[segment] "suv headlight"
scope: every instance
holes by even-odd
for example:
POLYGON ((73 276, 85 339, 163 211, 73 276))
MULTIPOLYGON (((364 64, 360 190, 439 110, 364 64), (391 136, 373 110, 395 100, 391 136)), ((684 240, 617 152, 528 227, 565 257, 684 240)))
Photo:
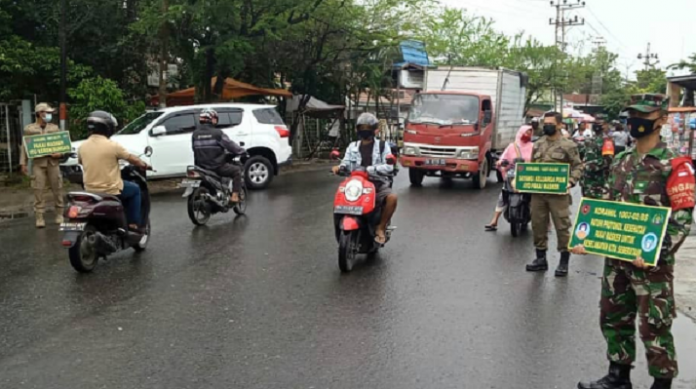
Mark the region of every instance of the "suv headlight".
POLYGON ((347 183, 345 190, 345 196, 347 200, 352 202, 358 200, 363 193, 363 186, 361 182, 357 180, 352 180, 347 183))
POLYGON ((478 159, 479 155, 479 148, 477 147, 471 147, 473 148, 468 148, 464 149, 459 152, 459 158, 464 159, 478 159))

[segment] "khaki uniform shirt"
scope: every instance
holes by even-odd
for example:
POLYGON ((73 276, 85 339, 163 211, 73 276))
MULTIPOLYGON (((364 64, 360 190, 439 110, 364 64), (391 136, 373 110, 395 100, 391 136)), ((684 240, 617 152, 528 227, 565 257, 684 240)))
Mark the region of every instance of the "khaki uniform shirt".
POLYGON ((572 141, 562 137, 553 141, 545 136, 536 141, 534 145, 532 155, 532 162, 545 163, 566 163, 570 165, 570 181, 574 184, 579 182, 583 174, 583 169, 582 164, 576 144, 572 141))
POLYGON ((91 135, 80 147, 78 151, 78 158, 83 167, 83 179, 85 190, 90 192, 105 193, 115 195, 120 194, 123 188, 123 182, 121 178, 120 167, 118 163, 119 159, 128 159, 130 155, 123 146, 101 135, 91 135))
MULTIPOLYGON (((60 128, 54 124, 48 123, 44 129, 37 123, 28 124, 24 129, 24 136, 38 135, 59 132, 60 128)), ((33 166, 44 167, 49 165, 56 166, 60 164, 60 160, 49 156, 38 158, 32 159, 33 166)), ((27 157, 24 145, 21 149, 20 160, 20 165, 25 166, 28 164, 28 157, 27 157)))

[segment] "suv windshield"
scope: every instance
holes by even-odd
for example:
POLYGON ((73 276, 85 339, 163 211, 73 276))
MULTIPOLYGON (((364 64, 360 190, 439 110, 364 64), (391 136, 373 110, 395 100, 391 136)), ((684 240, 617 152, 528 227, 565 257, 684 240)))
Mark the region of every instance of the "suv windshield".
POLYGON ((163 112, 150 112, 141 116, 134 120, 117 133, 117 134, 124 135, 136 134, 143 130, 152 122, 163 114, 163 112))
POLYGON ((414 100, 408 118, 411 123, 428 123, 440 125, 467 124, 474 124, 478 122, 479 114, 479 99, 473 96, 446 94, 419 94, 414 100))

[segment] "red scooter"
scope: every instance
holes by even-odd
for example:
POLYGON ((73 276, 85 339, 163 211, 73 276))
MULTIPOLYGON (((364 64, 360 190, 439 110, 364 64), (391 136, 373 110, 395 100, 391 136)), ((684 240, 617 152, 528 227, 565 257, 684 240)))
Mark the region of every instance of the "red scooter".
MULTIPOLYGON (((380 248, 384 246, 375 242, 376 228, 380 221, 382 207, 376 204, 377 193, 374 185, 370 180, 367 172, 363 167, 350 172, 342 166, 339 170, 338 175, 347 177, 340 185, 334 199, 334 216, 335 234, 339 245, 338 250, 338 261, 340 270, 345 273, 350 272, 357 260, 358 254, 367 254, 369 258, 376 256, 380 248)), ((385 244, 389 241, 392 233, 397 228, 388 225, 385 233, 386 237, 385 244)), ((396 164, 396 158, 391 154, 387 158, 388 164, 396 164)), ((335 149, 330 156, 334 159, 339 159, 339 153, 335 149)))
MULTIPOLYGON (((129 231, 123 204, 117 196, 101 193, 77 192, 71 192, 67 194, 68 202, 65 213, 66 221, 60 225, 60 230, 65 233, 61 244, 67 248, 70 262, 75 270, 82 273, 87 273, 93 271, 97 264, 99 259, 111 254, 132 247, 137 253, 145 250, 149 240, 151 229, 149 217, 150 209, 150 199, 145 170, 124 162, 121 169, 122 179, 136 183, 141 188, 141 218, 143 222, 142 231, 138 232, 129 231)), ((148 145, 144 155, 149 157, 152 153, 152 149, 148 145)))

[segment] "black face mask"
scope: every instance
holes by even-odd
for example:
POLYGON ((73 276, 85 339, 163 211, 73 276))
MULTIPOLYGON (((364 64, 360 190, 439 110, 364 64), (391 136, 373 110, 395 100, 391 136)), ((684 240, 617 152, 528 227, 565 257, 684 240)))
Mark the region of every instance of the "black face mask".
POLYGON ((557 131, 557 129, 555 125, 549 124, 545 124, 543 128, 543 133, 548 136, 553 136, 557 131))
POLYGON ((627 124, 630 129, 630 135, 634 138, 638 139, 648 135, 652 133, 655 128, 655 124, 657 120, 652 120, 635 117, 628 119, 627 124))
POLYGON ((359 131, 358 132, 358 137, 361 139, 366 140, 370 139, 374 137, 374 131, 370 130, 361 130, 359 131))

